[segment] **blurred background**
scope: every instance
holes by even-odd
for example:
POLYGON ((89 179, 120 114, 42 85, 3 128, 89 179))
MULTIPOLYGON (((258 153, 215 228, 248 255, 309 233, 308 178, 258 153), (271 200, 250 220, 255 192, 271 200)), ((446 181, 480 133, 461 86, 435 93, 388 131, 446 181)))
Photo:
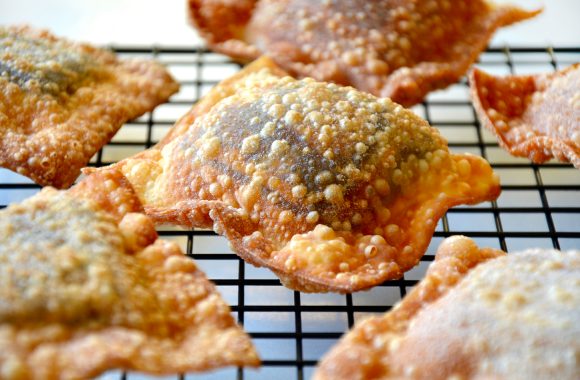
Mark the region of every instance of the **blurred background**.
MULTIPOLYGON (((186 0, 52 0, 0 0, 0 24, 26 23, 51 29, 56 34, 99 44, 133 44, 144 45, 159 44, 175 46, 199 46, 203 43, 195 31, 188 24, 186 10, 186 0)), ((524 0, 496 0, 495 3, 513 3, 529 9, 545 6, 545 12, 533 20, 499 31, 493 39, 492 46, 501 46, 508 43, 513 46, 544 46, 548 45, 571 46, 580 46, 580 0, 558 0, 554 1, 524 0)))

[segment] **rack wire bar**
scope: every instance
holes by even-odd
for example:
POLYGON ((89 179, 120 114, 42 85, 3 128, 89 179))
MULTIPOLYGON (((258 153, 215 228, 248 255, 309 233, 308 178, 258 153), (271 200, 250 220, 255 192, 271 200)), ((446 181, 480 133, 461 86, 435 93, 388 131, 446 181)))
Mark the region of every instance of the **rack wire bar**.
MULTIPOLYGON (((230 304, 234 315, 252 336, 263 360, 261 370, 234 368, 220 370, 207 374, 182 374, 162 378, 167 379, 309 379, 318 360, 340 337, 345 331, 362 318, 387 311, 422 278, 428 265, 434 258, 435 249, 443 238, 457 234, 473 237, 479 245, 495 247, 510 251, 533 247, 569 249, 580 247, 580 171, 567 164, 556 162, 537 165, 525 159, 512 157, 499 147, 495 138, 480 125, 470 101, 466 78, 445 90, 430 94, 424 102, 414 107, 414 111, 438 128, 448 140, 451 151, 476 153, 487 159, 501 178, 502 194, 497 201, 451 209, 439 222, 430 247, 418 266, 397 281, 389 281, 368 291, 350 295, 322 294, 305 294, 285 289, 270 271, 246 264, 231 251, 225 239, 208 230, 188 230, 166 227, 159 228, 159 234, 180 244, 188 256, 194 259, 216 284, 224 297, 230 304)), ((155 58, 165 64, 181 84, 181 90, 168 103, 122 127, 113 140, 97 153, 89 165, 98 167, 110 164, 154 145, 185 112, 213 86, 240 69, 240 65, 205 48, 189 48, 166 46, 110 46, 118 55, 155 58)), ((481 56, 477 66, 495 74, 546 72, 562 68, 580 61, 580 47, 504 47, 489 48, 481 56)), ((33 195, 41 188, 29 180, 0 168, 0 208, 33 195)), ((115 371, 102 375, 102 379, 148 379, 152 377, 130 372, 115 371)))

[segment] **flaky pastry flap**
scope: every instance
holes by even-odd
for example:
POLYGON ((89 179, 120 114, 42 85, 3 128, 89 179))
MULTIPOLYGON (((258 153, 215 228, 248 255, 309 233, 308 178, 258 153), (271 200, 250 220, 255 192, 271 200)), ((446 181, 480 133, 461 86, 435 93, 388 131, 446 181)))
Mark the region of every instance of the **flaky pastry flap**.
POLYGON ((189 0, 190 19, 212 49, 244 61, 255 59, 263 53, 272 56, 278 64, 293 75, 353 86, 363 91, 389 98, 398 103, 407 106, 420 102, 428 92, 445 87, 459 80, 486 46, 496 29, 537 15, 540 11, 527 11, 514 6, 493 4, 483 0, 452 2, 445 0, 376 0, 320 1, 298 0, 189 0))
POLYGON ((422 119, 387 99, 379 99, 351 88, 313 81, 279 77, 270 67, 273 63, 267 58, 262 58, 239 73, 237 81, 218 86, 214 91, 226 95, 193 121, 187 130, 179 123, 180 135, 171 132, 171 139, 160 146, 116 164, 135 188, 148 213, 157 223, 172 223, 190 227, 210 227, 229 238, 235 252, 251 263, 272 268, 287 286, 305 291, 330 291, 349 292, 368 288, 389 279, 397 278, 417 263, 427 247, 439 218, 453 205, 474 203, 497 198, 500 190, 497 178, 486 161, 476 156, 451 154, 444 139, 422 119))
POLYGON ((514 156, 526 157, 537 163, 542 163, 552 158, 565 162, 571 162, 576 168, 580 168, 580 63, 554 73, 520 76, 495 77, 475 68, 470 75, 470 82, 472 97, 479 118, 484 126, 490 130, 498 139, 500 145, 514 156))
POLYGON ((179 87, 163 66, 152 61, 132 59, 118 59, 112 52, 85 44, 74 43, 54 36, 47 31, 22 26, 18 27, 0 27, 0 165, 30 178, 41 185, 65 188, 70 186, 93 155, 110 140, 124 122, 141 115, 168 99, 179 87))
POLYGON ((434 263, 430 266, 424 279, 390 311, 380 317, 372 317, 359 323, 339 341, 321 361, 314 375, 315 380, 364 379, 448 379, 452 378, 475 379, 576 379, 580 373, 580 366, 574 357, 580 348, 580 328, 577 323, 580 304, 580 251, 529 250, 508 255, 496 249, 479 249, 470 238, 455 236, 445 240, 438 249, 434 263))
POLYGON ((68 194, 78 198, 87 200, 96 205, 98 209, 114 217, 118 223, 129 213, 143 213, 143 207, 137 195, 132 186, 125 176, 120 171, 113 169, 106 169, 94 173, 86 177, 72 188, 68 190, 68 194))
POLYGON ((175 243, 158 240, 153 223, 145 215, 131 212, 140 205, 123 177, 110 170, 96 174, 98 195, 96 201, 92 201, 93 189, 82 184, 66 193, 48 187, 33 197, 0 211, 0 352, 0 377, 8 379, 53 379, 88 378, 114 368, 160 374, 206 370, 227 365, 259 365, 259 360, 249 338, 235 323, 226 304, 192 259, 186 258, 175 243), (111 199, 103 196, 101 185, 105 186, 111 199))

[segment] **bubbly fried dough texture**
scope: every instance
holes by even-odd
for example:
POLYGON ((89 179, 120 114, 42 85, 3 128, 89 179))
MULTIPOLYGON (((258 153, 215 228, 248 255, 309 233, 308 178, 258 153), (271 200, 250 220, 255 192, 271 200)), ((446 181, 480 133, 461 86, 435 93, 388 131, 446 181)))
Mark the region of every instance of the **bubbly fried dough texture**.
POLYGON ((111 52, 88 45, 75 43, 54 36, 47 31, 23 27, 0 27, 0 165, 30 178, 39 184, 65 188, 70 186, 93 155, 108 142, 124 122, 151 110, 178 90, 178 85, 161 65, 151 61, 139 60, 120 60, 111 52))
POLYGON ((186 258, 176 244, 158 239, 153 223, 143 214, 127 212, 140 207, 138 201, 125 202, 131 195, 131 188, 126 188, 119 173, 100 171, 98 183, 110 190, 110 199, 104 200, 99 193, 97 202, 92 202, 93 194, 82 189, 66 192, 47 187, 35 196, 19 204, 15 204, 0 212, 0 379, 56 379, 89 378, 114 368, 160 374, 206 370, 227 365, 259 365, 259 360, 249 338, 235 323, 226 304, 192 259, 186 258))
POLYGON ((136 190, 148 214, 158 223, 171 223, 189 227, 210 227, 227 237, 238 254, 253 265, 270 267, 287 287, 309 292, 350 292, 371 287, 389 279, 397 278, 416 264, 428 245, 439 218, 453 205, 474 203, 497 198, 500 191, 498 179, 486 161, 476 156, 451 154, 445 141, 434 128, 411 112, 387 99, 380 99, 348 87, 281 76, 269 58, 262 58, 216 88, 176 125, 175 129, 157 147, 116 164, 136 190))
POLYGON ((428 92, 445 87, 459 80, 484 49, 497 28, 533 17, 541 11, 525 11, 517 7, 493 5, 483 0, 456 1, 440 0, 348 0, 344 1, 276 0, 189 0, 190 19, 212 49, 242 61, 255 59, 262 54, 270 55, 282 67, 295 76, 308 77, 354 87, 377 96, 387 97, 404 106, 410 106, 421 101, 428 92))
POLYGON ((526 157, 537 163, 542 163, 552 158, 571 163, 580 170, 580 63, 564 69, 553 73, 536 75, 496 77, 477 69, 473 70, 470 75, 470 84, 473 101, 482 124, 497 136, 500 145, 514 156, 526 157))
POLYGON ((580 379, 580 364, 577 359, 580 349, 580 251, 561 251, 533 249, 507 255, 501 251, 489 249, 478 249, 473 241, 465 237, 455 236, 444 241, 438 250, 435 261, 430 267, 425 278, 398 304, 384 316, 367 319, 354 327, 322 360, 314 376, 315 380, 340 379, 538 379, 580 379))

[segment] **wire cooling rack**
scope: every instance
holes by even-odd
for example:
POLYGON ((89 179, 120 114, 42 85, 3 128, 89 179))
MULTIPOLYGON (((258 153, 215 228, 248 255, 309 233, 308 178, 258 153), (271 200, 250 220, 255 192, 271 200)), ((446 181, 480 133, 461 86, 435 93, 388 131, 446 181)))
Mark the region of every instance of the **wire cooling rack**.
MULTIPOLYGON (((365 316, 386 312, 421 279, 441 240, 449 235, 462 234, 472 237, 481 245, 512 251, 532 247, 568 249, 580 247, 580 171, 570 165, 553 162, 538 166, 525 159, 511 157, 499 147, 494 137, 480 126, 469 98, 467 83, 464 79, 447 89, 430 94, 427 100, 412 109, 442 131, 454 152, 468 152, 486 157, 501 178, 503 194, 497 201, 455 208, 449 211, 439 223, 430 247, 418 266, 396 281, 390 281, 369 291, 350 295, 320 294, 303 294, 286 289, 267 269, 254 267, 243 262, 229 248, 225 239, 205 230, 160 229, 160 235, 179 243, 217 285, 238 320, 251 335, 264 363, 260 370, 230 368, 202 375, 188 374, 164 377, 170 379, 309 379, 317 362, 348 328, 365 316)), ((227 58, 204 49, 189 49, 165 47, 119 47, 112 48, 122 56, 155 58, 165 64, 181 84, 181 90, 167 103, 138 119, 127 123, 112 140, 91 161, 92 166, 108 165, 154 145, 192 104, 221 80, 238 71, 241 67, 227 58)), ((490 48, 479 58, 478 67, 495 74, 522 74, 553 71, 580 61, 580 48, 505 48, 490 48)), ((40 189, 29 180, 0 168, 0 207, 24 199, 40 189)), ((101 379, 150 379, 142 374, 117 372, 106 373, 101 379)))

